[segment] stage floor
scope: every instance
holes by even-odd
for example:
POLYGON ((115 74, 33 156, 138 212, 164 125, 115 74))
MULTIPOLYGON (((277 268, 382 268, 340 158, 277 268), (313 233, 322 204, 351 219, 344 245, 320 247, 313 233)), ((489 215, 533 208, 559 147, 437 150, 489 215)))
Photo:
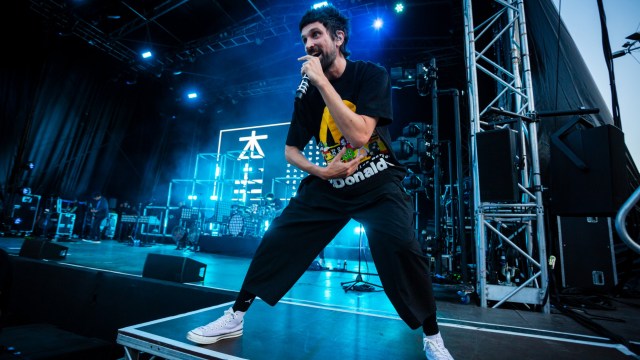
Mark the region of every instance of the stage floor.
MULTIPOLYGON (((185 337, 187 331, 217 318, 230 304, 217 305, 198 311, 119 329, 119 342, 130 351, 163 352, 159 356, 178 359, 193 358, 232 359, 325 359, 335 357, 347 359, 423 359, 420 330, 411 330, 400 320, 383 291, 361 292, 344 290, 341 284, 355 279, 358 262, 349 259, 347 271, 307 271, 280 303, 273 308, 258 300, 247 315, 244 334, 241 338, 223 340, 210 346, 191 344, 185 337)), ((629 354, 628 350, 552 308, 552 314, 530 311, 508 303, 497 309, 488 309, 460 302, 456 287, 436 284, 434 288, 438 307, 438 319, 446 344, 456 359, 617 359, 638 358, 629 354)), ((147 253, 183 256, 207 264, 205 280, 199 286, 238 291, 250 262, 248 258, 176 250, 174 245, 155 244, 148 247, 134 247, 112 240, 97 244, 78 242, 58 243, 69 248, 66 258, 57 262, 73 265, 141 276, 147 253)), ((640 346, 640 300, 624 298, 611 300, 610 310, 574 309, 611 333, 630 341, 633 350, 640 346)), ((23 238, 0 238, 0 248, 14 255, 19 252, 23 238)), ((362 273, 376 274, 375 268, 368 258, 361 261, 362 273)), ((365 275, 363 279, 379 285, 377 275, 365 275)), ((344 261, 340 259, 327 259, 328 263, 344 261)))
MULTIPOLYGON (((403 359, 423 359, 421 331, 411 331, 398 317, 377 315, 357 311, 283 301, 273 308, 263 302, 257 301, 245 318, 244 334, 240 337, 222 340, 214 344, 204 346, 195 344, 185 339, 186 331, 217 318, 231 303, 216 306, 193 312, 120 329, 118 335, 118 343, 124 346, 130 355, 142 352, 171 359, 328 359, 332 358, 372 360, 403 359)), ((624 348, 612 344, 604 339, 581 334, 512 326, 441 318, 441 330, 452 356, 458 359, 628 359, 624 348)))

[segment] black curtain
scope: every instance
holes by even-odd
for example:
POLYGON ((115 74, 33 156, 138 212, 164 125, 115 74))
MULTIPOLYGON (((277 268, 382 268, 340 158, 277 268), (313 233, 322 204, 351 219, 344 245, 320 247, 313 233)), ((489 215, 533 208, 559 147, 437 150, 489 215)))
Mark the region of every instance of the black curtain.
POLYGON ((14 51, 2 61, 0 76, 0 95, 2 99, 2 122, 0 126, 0 183, 2 187, 2 203, 7 211, 11 205, 11 200, 22 187, 30 187, 32 192, 46 198, 59 196, 66 199, 81 198, 93 191, 101 191, 112 196, 136 196, 143 189, 153 188, 157 182, 162 157, 167 149, 165 141, 169 124, 157 110, 161 91, 153 82, 141 80, 134 85, 128 83, 130 74, 115 60, 81 42, 79 39, 61 36, 45 20, 30 12, 26 5, 20 3, 10 15, 22 20, 9 33, 16 35, 8 38, 8 49, 26 48, 25 52, 14 51), (36 166, 29 171, 24 165, 31 160, 36 166), (122 148, 124 143, 132 144, 129 149, 122 148), (132 151, 142 152, 132 157, 132 151), (122 191, 123 182, 128 188, 122 191))

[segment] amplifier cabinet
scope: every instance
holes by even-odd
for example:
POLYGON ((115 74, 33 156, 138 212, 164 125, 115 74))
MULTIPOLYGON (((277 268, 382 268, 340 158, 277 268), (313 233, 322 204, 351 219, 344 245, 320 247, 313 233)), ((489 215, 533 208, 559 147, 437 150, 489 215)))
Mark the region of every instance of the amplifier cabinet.
POLYGON ((76 214, 72 213, 61 213, 57 222, 56 235, 67 236, 71 236, 73 232, 76 216, 76 214))
POLYGON ((618 284, 615 255, 612 218, 608 217, 565 217, 557 216, 562 282, 563 288, 578 288, 602 291, 608 291, 618 284))
POLYGON ((39 195, 22 195, 16 203, 14 204, 11 215, 12 219, 12 230, 17 231, 30 233, 34 231, 38 212, 39 211, 40 197, 39 195))
POLYGON ((104 234, 105 237, 109 239, 113 239, 114 237, 118 221, 118 214, 114 212, 110 212, 106 218, 101 221, 100 228, 101 234, 104 234))

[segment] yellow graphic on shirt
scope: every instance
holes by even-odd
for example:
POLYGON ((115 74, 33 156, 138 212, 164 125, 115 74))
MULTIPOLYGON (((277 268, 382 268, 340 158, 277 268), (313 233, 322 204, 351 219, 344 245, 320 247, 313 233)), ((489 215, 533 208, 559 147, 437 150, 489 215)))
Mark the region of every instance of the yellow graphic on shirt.
MULTIPOLYGON (((326 145, 330 145, 327 141, 327 127, 329 130, 332 138, 331 140, 333 145, 343 137, 342 133, 340 131, 334 121, 327 107, 325 107, 323 112, 320 129, 320 142, 326 145)), ((347 100, 343 100, 343 102, 351 111, 356 112, 356 105, 347 100)))
MULTIPOLYGON (((327 163, 331 162, 343 147, 346 147, 347 149, 341 160, 346 161, 352 160, 360 154, 364 156, 360 163, 370 160, 372 156, 383 154, 387 154, 388 150, 384 143, 380 138, 376 131, 374 131, 368 143, 359 149, 353 148, 351 144, 347 142, 334 120, 327 107, 325 107, 323 113, 320 126, 319 137, 319 144, 324 158, 327 163)), ((343 100, 344 103, 351 111, 356 112, 356 105, 347 100, 343 100)))

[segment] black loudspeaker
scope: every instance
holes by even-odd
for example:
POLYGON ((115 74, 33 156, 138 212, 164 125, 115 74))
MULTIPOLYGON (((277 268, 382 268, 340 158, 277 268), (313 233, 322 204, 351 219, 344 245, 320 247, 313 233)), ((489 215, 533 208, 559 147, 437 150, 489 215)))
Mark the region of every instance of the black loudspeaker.
POLYGON ((630 194, 628 186, 628 177, 626 168, 624 134, 617 127, 610 125, 605 125, 594 128, 582 129, 575 129, 571 132, 567 131, 559 136, 555 135, 552 143, 550 164, 551 174, 551 209, 556 215, 571 216, 610 216, 616 213, 630 194))
POLYGON ((606 291, 611 290, 618 282, 614 243, 614 239, 612 219, 608 217, 558 217, 559 249, 562 278, 562 286, 566 288, 577 288, 606 291))
POLYGON ((480 193, 480 199, 484 202, 517 202, 519 198, 516 141, 516 134, 513 130, 506 128, 507 129, 492 130, 481 132, 476 134, 477 146, 477 153, 479 171, 480 193))
POLYGON ((176 256, 149 253, 144 264, 142 276, 149 278, 184 283, 204 281, 206 269, 206 264, 194 260, 189 258, 176 256))
POLYGON ((20 195, 19 197, 20 201, 16 202, 12 210, 12 230, 24 232, 32 232, 34 231, 37 215, 39 209, 40 195, 20 195))
POLYGON ((37 259, 58 260, 62 260, 66 258, 68 247, 67 247, 44 240, 30 239, 25 239, 20 249, 19 256, 37 259))

